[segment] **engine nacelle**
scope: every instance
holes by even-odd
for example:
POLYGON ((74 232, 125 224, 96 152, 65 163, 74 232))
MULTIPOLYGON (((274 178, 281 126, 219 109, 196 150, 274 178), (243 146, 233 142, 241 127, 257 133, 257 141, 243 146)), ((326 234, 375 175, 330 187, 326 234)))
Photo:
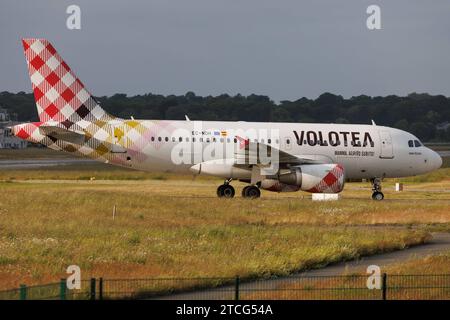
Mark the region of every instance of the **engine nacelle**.
POLYGON ((277 179, 263 179, 260 184, 260 188, 266 190, 276 192, 294 192, 300 190, 300 186, 287 184, 281 182, 277 179))
POLYGON ((285 192, 301 190, 313 193, 338 193, 343 190, 345 182, 344 168, 338 164, 313 164, 309 165, 303 165, 291 168, 291 171, 286 173, 281 173, 277 176, 269 177, 261 182, 261 188, 266 190, 280 192, 285 192))

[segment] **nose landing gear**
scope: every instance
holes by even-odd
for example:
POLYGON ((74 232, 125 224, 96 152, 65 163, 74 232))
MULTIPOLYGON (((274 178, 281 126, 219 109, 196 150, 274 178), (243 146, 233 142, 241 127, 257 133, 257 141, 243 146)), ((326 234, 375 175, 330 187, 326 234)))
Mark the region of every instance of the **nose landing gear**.
POLYGON ((371 178, 372 188, 373 192, 372 197, 373 200, 380 201, 384 199, 384 195, 381 191, 381 179, 379 178, 373 178, 372 180, 371 178))

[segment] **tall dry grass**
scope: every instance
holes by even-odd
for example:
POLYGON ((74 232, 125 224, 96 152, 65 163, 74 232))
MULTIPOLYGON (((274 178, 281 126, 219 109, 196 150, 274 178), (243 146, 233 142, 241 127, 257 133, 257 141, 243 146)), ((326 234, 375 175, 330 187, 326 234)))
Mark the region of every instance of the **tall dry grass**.
MULTIPOLYGON (((222 182, 217 178, 161 173, 145 173, 99 164, 81 164, 28 170, 0 170, 0 288, 16 287, 20 283, 34 284, 55 281, 65 276, 65 268, 72 263, 80 265, 84 280, 91 276, 112 278, 179 277, 205 276, 228 277, 238 274, 245 278, 280 275, 377 252, 402 248, 425 241, 429 230, 450 230, 450 184, 448 169, 443 169, 425 178, 406 180, 405 192, 395 194, 393 187, 396 180, 389 180, 383 183, 387 201, 375 202, 370 199, 370 185, 366 183, 348 183, 340 202, 311 202, 308 193, 275 194, 263 191, 262 198, 254 201, 237 198, 230 200, 216 198, 215 189, 222 182), (117 208, 116 218, 111 218, 114 204, 117 208)), ((238 195, 244 184, 233 181, 238 195)))
MULTIPOLYGON (((230 276, 257 277, 276 274, 284 275, 296 270, 301 270, 377 252, 396 249, 426 241, 427 231, 393 227, 371 228, 382 220, 389 203, 375 211, 373 202, 363 201, 357 205, 351 199, 335 203, 312 203, 308 200, 292 199, 281 201, 277 197, 266 200, 251 201, 240 199, 225 200, 212 197, 198 197, 211 189, 212 181, 195 182, 182 180, 154 181, 107 182, 103 181, 33 182, 0 182, 0 288, 14 287, 21 283, 40 283, 54 281, 64 276, 65 269, 71 264, 79 265, 85 278, 92 276, 113 278, 154 277, 230 276), (113 204, 118 207, 114 221, 112 215, 113 204), (191 197, 180 196, 186 191, 191 197)), ((432 203, 415 205, 413 212, 408 201, 393 205, 397 211, 405 210, 404 217, 399 220, 398 216, 387 214, 383 220, 394 224, 406 220, 434 221, 449 219, 432 203), (420 209, 437 211, 427 220, 420 213, 420 209)))

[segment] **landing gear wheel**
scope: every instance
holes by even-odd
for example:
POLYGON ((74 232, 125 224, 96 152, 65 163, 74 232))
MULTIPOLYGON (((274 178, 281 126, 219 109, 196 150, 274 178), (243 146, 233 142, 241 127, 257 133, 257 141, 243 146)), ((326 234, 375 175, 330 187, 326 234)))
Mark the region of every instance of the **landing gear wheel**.
POLYGON ((219 197, 223 197, 223 187, 224 189, 225 185, 220 185, 217 189, 217 196, 219 197))
POLYGON ((229 198, 233 198, 235 194, 235 190, 234 190, 233 186, 232 186, 228 184, 225 184, 218 187, 217 192, 218 197, 229 198))
POLYGON ((378 201, 380 201, 384 199, 384 194, 381 192, 377 191, 372 194, 372 199, 378 201))
POLYGON ((242 189, 241 196, 245 198, 246 196, 246 190, 247 190, 249 186, 246 186, 242 189))
POLYGON ((260 191, 258 187, 251 185, 253 186, 247 186, 243 189, 242 194, 244 198, 248 198, 252 199, 259 198, 260 196, 260 191))
POLYGON ((380 201, 384 199, 384 195, 381 191, 381 179, 379 178, 373 178, 372 180, 371 178, 372 188, 373 192, 372 197, 373 200, 380 201))

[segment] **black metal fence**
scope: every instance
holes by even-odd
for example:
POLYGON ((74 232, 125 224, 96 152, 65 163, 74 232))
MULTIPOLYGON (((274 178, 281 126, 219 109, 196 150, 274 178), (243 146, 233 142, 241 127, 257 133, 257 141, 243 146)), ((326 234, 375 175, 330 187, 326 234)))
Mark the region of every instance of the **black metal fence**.
POLYGON ((91 286, 91 282, 96 280, 81 281, 81 289, 68 290, 65 278, 58 282, 48 284, 31 286, 22 285, 18 288, 10 290, 0 291, 0 300, 83 300, 91 298, 92 287, 91 286))
POLYGON ((203 300, 258 300, 262 299, 269 300, 281 299, 286 300, 383 300, 416 299, 422 300, 437 299, 450 299, 450 274, 442 275, 390 275, 382 274, 378 280, 379 287, 372 289, 368 289, 368 275, 318 276, 303 276, 299 275, 288 277, 241 281, 240 277, 228 278, 161 278, 139 279, 112 279, 94 278, 81 282, 81 288, 69 290, 64 279, 59 282, 44 285, 32 286, 21 285, 20 288, 0 292, 0 300, 10 299, 33 300, 59 299, 63 300, 86 299, 96 300, 117 299, 170 299, 203 300))

